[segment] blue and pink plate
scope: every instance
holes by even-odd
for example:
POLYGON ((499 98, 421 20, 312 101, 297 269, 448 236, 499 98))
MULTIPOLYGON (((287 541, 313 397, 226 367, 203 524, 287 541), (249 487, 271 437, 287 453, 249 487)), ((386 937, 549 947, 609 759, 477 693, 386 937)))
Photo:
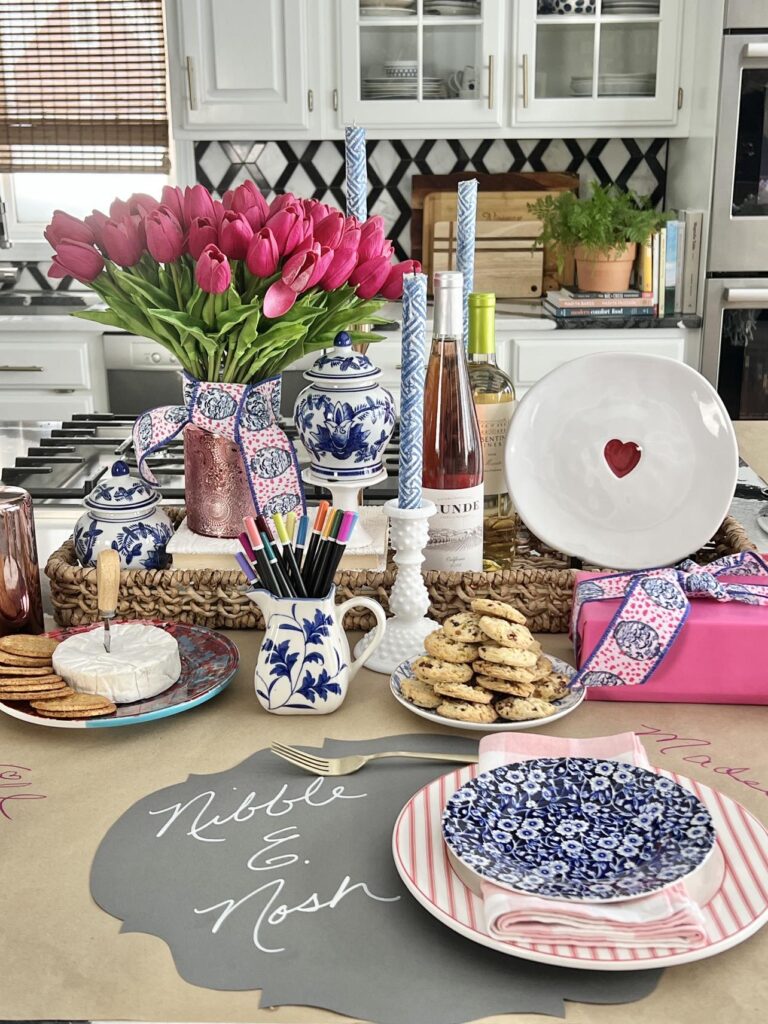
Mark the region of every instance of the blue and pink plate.
MULTIPOLYGON (((37 725, 74 729, 114 727, 137 724, 175 715, 195 707, 213 698, 225 688, 233 678, 238 666, 239 654, 235 645, 225 636, 204 627, 171 622, 150 621, 146 623, 163 629, 177 640, 182 667, 179 679, 165 691, 149 699, 119 705, 113 714, 90 718, 56 719, 45 717, 25 702, 0 702, 0 711, 13 717, 37 725)), ((74 634, 102 627, 98 624, 51 631, 47 636, 62 640, 74 634)))

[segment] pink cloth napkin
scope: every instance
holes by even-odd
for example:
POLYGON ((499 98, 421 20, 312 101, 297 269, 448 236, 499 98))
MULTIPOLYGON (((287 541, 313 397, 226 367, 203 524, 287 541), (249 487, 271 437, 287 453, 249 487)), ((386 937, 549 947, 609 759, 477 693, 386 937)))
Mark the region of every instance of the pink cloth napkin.
MULTIPOLYGON (((663 946, 679 951, 695 948, 707 942, 701 908, 690 899, 682 880, 659 892, 619 903, 591 904, 545 898, 512 892, 490 883, 483 883, 481 888, 488 934, 503 941, 520 940, 539 943, 606 946, 641 949, 663 946)), ((639 738, 633 733, 583 739, 571 739, 535 734, 497 733, 485 737, 479 744, 479 772, 486 771, 506 764, 542 757, 589 757, 622 761, 646 768, 650 766, 639 738)))

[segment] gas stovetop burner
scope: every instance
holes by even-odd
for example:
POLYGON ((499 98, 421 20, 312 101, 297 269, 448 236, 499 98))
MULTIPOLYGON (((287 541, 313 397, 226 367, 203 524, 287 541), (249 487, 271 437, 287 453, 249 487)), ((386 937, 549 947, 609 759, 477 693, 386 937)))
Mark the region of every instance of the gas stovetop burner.
MULTIPOLYGON (((81 502, 117 458, 125 459, 134 475, 138 472, 131 437, 134 417, 108 414, 77 414, 70 420, 51 430, 50 437, 44 437, 23 456, 17 457, 14 465, 2 469, 2 482, 25 488, 35 500, 49 502, 81 502)), ((176 504, 184 500, 184 455, 183 442, 179 437, 148 458, 147 463, 156 477, 164 500, 176 504)), ((365 489, 366 500, 378 503, 397 496, 397 477, 399 441, 397 428, 385 453, 384 461, 390 475, 383 483, 365 489)), ((310 503, 329 496, 324 487, 306 486, 306 495, 310 503)), ((284 419, 282 425, 290 439, 296 442, 297 434, 294 424, 284 419)), ((303 467, 307 461, 300 448, 300 463, 303 467)))

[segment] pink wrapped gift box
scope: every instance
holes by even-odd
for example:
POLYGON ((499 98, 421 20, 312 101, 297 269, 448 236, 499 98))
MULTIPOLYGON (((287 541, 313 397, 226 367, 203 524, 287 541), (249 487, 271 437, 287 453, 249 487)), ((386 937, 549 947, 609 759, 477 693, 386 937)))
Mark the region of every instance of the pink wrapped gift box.
MULTIPOLYGON (((735 602, 722 603, 704 598, 693 598, 689 615, 674 643, 647 683, 641 685, 588 688, 587 699, 610 701, 719 703, 724 704, 768 704, 768 608, 735 602)), ((577 625, 579 658, 578 665, 582 666, 603 636, 621 603, 619 599, 584 602, 577 625)), ((724 584, 758 584, 768 589, 765 576, 723 575, 717 578, 724 584)), ((577 583, 607 574, 580 572, 577 576, 577 583)))

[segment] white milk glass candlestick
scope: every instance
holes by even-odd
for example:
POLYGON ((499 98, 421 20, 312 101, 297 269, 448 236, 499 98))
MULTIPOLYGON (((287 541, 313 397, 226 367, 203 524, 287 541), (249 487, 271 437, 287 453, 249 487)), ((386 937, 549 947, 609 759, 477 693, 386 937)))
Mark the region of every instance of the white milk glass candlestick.
MULTIPOLYGON (((424 653, 424 638, 438 628, 440 623, 428 618, 429 596, 420 570, 424 559, 423 550, 428 540, 428 519, 437 512, 434 503, 426 501, 418 508, 401 508, 394 499, 385 503, 384 509, 389 518, 391 546, 395 552, 394 561, 398 568, 390 599, 390 609, 395 615, 387 621, 387 628, 383 639, 367 663, 368 669, 390 675, 404 660, 424 653)), ((355 655, 359 657, 376 636, 375 628, 355 646, 355 655)))

